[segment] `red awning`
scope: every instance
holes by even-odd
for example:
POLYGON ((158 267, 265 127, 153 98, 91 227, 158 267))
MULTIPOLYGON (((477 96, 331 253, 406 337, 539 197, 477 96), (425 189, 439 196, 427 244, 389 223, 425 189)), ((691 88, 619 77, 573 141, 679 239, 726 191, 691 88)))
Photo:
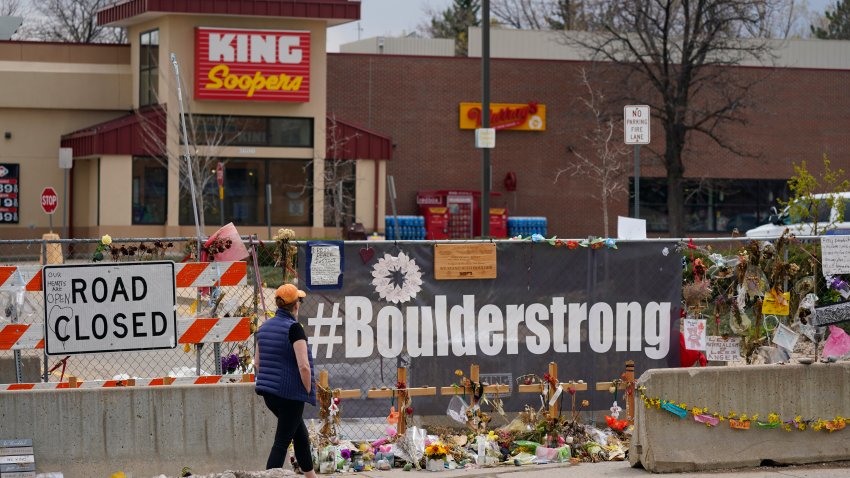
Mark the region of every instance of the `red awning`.
MULTIPOLYGON (((155 106, 145 108, 139 111, 65 135, 61 138, 61 146, 72 148, 74 159, 106 155, 118 155, 151 156, 164 154, 162 147, 165 143, 166 127, 165 106, 155 106)), ((390 160, 392 153, 392 142, 390 138, 337 119, 328 118, 326 148, 328 159, 390 160)))
POLYGON ((146 20, 158 14, 184 14, 275 17, 284 18, 310 18, 327 20, 333 24, 359 20, 361 10, 360 1, 340 0, 127 0, 99 10, 97 20, 99 25, 124 26, 146 20))
POLYGON ((136 112, 65 135, 61 138, 61 146, 71 148, 75 159, 94 156, 111 155, 123 155, 146 156, 162 155, 166 136, 165 106, 153 106, 144 108, 136 112))
POLYGON ((351 123, 343 121, 335 117, 328 117, 326 127, 327 159, 337 159, 347 160, 356 159, 379 160, 390 160, 392 156, 392 141, 390 137, 359 127, 351 123))

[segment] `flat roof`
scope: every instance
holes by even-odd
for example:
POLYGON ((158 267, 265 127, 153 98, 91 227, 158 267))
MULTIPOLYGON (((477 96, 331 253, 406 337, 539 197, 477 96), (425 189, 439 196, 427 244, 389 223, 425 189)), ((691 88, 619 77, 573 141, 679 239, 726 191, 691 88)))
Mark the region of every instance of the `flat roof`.
POLYGON ((360 0, 126 0, 107 7, 98 12, 97 20, 99 25, 119 26, 124 27, 166 14, 220 15, 234 16, 251 16, 289 18, 305 18, 326 20, 330 25, 334 25, 359 20, 361 9, 360 0))
POLYGON ((48 63, 112 64, 119 65, 129 65, 131 61, 130 54, 130 44, 75 43, 71 42, 52 42, 9 40, 0 40, 0 61, 10 61, 48 63))

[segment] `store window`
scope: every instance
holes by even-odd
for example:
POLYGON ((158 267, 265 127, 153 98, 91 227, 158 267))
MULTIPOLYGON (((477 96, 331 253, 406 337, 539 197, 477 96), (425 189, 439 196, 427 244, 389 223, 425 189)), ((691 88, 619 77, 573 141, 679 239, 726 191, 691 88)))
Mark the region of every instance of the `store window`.
POLYGON ((168 197, 167 184, 168 178, 167 169, 162 160, 154 158, 135 157, 132 161, 132 223, 139 225, 157 225, 166 224, 168 197))
POLYGON ((269 166, 270 174, 269 179, 272 195, 271 219, 273 224, 297 226, 312 226, 312 168, 310 162, 298 160, 269 160, 269 166))
MULTIPOLYGON (((783 180, 749 180, 704 179, 700 180, 684 180, 685 232, 727 233, 736 229, 742 233, 766 222, 771 212, 771 207, 777 206, 777 199, 788 199, 787 183, 783 180)), ((647 220, 647 231, 663 232, 668 230, 666 178, 640 178, 640 217, 647 220)), ((630 214, 633 215, 634 181, 630 178, 630 214)))
POLYGON ((158 30, 151 30, 140 34, 139 87, 139 102, 140 106, 145 106, 154 104, 158 104, 158 65, 159 45, 158 30))
MULTIPOLYGON (((311 162, 306 160, 280 159, 224 159, 224 188, 223 215, 224 223, 232 222, 236 225, 257 226, 266 225, 266 184, 271 185, 272 200, 271 209, 271 224, 278 226, 308 226, 312 224, 312 190, 310 186, 312 175, 311 162)), ((214 169, 212 169, 203 194, 205 225, 219 225, 222 220, 221 209, 214 169)), ((179 221, 181 225, 194 225, 193 212, 188 193, 181 193, 179 221)))
POLYGON ((274 147, 313 147, 313 118, 280 117, 225 116, 203 115, 194 115, 193 120, 195 135, 194 140, 196 144, 209 144, 239 146, 274 147))
POLYGON ((326 227, 336 227, 338 220, 340 226, 345 227, 353 223, 355 216, 355 209, 356 161, 350 160, 334 161, 329 159, 325 163, 325 206, 324 223, 326 227))

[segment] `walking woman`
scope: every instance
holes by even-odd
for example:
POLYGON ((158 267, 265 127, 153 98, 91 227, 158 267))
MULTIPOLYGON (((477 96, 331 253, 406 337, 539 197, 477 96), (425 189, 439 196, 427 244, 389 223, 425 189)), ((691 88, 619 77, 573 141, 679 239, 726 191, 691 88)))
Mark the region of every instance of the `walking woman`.
POLYGON ((306 334, 301 324, 297 322, 299 307, 306 293, 291 284, 284 284, 275 291, 275 301, 278 308, 274 317, 266 321, 257 331, 256 392, 263 397, 266 405, 278 419, 274 442, 266 465, 267 469, 282 468, 290 442, 294 442, 295 457, 306 478, 317 478, 313 468, 309 436, 302 417, 305 402, 316 406, 316 392, 313 380, 313 358, 308 347, 306 334))

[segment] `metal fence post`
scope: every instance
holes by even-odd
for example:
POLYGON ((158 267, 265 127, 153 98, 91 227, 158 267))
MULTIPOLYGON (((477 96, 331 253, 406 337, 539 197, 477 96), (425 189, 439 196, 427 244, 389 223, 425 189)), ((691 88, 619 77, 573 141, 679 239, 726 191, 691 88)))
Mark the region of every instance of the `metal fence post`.
MULTIPOLYGON (((46 351, 47 349, 46 344, 43 350, 43 377, 42 375, 43 382, 49 382, 49 373, 48 356, 46 351)), ((42 254, 42 265, 47 265, 47 246, 46 241, 42 241, 42 246, 41 250, 42 254)), ((46 316, 43 320, 44 320, 46 324, 46 316)))
POLYGON ((221 345, 218 341, 214 343, 213 351, 215 362, 214 360, 215 374, 217 375, 222 375, 221 350, 221 345))
POLYGON ((201 374, 201 356, 203 345, 203 343, 200 343, 196 344, 196 375, 200 376, 201 374))
MULTIPOLYGON (((259 252, 258 244, 262 245, 258 237, 256 237, 256 244, 254 240, 255 236, 250 236, 250 245, 253 256, 253 260, 252 264, 254 268, 254 295, 253 299, 254 305, 253 330, 257 330, 259 326, 259 300, 261 275, 258 268, 259 260, 258 256, 259 252)), ((257 342, 256 333, 253 333, 253 352, 256 353, 257 347, 257 342)))
MULTIPOLYGON (((16 383, 22 383, 22 373, 21 350, 14 350, 15 373, 16 379, 16 383)), ((20 312, 15 306, 14 311, 11 321, 13 324, 18 322, 20 312)))

